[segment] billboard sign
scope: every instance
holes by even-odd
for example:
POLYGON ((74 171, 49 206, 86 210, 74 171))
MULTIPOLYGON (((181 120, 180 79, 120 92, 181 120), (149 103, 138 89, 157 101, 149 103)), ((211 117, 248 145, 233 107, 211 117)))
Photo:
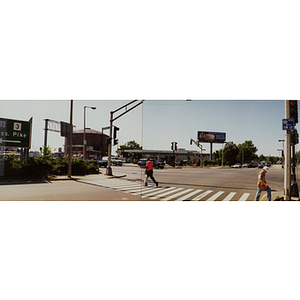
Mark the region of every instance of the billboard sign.
POLYGON ((30 146, 31 123, 31 122, 26 121, 14 120, 10 119, 0 118, 0 146, 6 147, 10 147, 29 148, 30 146))
POLYGON ((224 143, 226 140, 226 133, 218 132, 214 132, 198 131, 198 141, 201 142, 209 142, 220 143, 224 143))

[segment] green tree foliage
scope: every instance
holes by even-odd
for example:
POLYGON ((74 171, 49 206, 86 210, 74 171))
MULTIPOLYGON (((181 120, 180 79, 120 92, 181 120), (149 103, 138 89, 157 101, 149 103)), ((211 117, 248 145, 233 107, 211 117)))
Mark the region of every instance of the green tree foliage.
POLYGON ((133 140, 128 142, 124 145, 120 145, 119 149, 117 149, 121 151, 121 155, 126 158, 130 157, 130 154, 129 153, 125 153, 124 150, 142 150, 142 145, 141 147, 138 143, 133 140))
POLYGON ((227 143, 226 144, 223 151, 224 151, 224 160, 225 164, 227 164, 232 165, 236 163, 238 154, 239 154, 239 150, 236 144, 235 144, 231 141, 227 143))
POLYGON ((237 161, 241 163, 248 163, 256 159, 257 159, 257 157, 256 153, 258 150, 255 146, 251 140, 246 140, 243 144, 239 144, 238 147, 239 152, 237 157, 237 161))

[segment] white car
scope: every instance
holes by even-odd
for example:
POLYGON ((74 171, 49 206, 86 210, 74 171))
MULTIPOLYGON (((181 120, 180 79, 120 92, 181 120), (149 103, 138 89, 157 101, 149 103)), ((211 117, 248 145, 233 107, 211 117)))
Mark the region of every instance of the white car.
POLYGON ((237 163, 232 167, 235 168, 241 168, 243 166, 239 163, 237 163))
MULTIPOLYGON (((117 157, 113 157, 112 155, 111 159, 111 163, 112 165, 121 166, 123 165, 123 161, 117 157)), ((104 161, 108 161, 108 156, 106 156, 101 159, 104 161)))

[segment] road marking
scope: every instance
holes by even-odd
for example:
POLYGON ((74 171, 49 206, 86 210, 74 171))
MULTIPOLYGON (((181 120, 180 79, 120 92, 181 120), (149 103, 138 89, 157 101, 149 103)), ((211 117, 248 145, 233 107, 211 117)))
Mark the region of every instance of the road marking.
MULTIPOLYGON (((142 195, 142 198, 149 197, 150 199, 154 199, 163 198, 162 200, 166 201, 170 200, 175 199, 174 201, 181 201, 186 200, 197 201, 202 199, 214 191, 208 190, 192 199, 191 197, 203 191, 202 189, 195 190, 191 189, 178 188, 172 187, 164 187, 164 189, 158 189, 154 186, 150 186, 146 187, 143 183, 126 181, 122 180, 110 180, 106 179, 105 182, 101 182, 96 185, 104 187, 122 191, 125 193, 130 193, 133 195, 142 195), (181 196, 183 196, 177 199, 174 198, 181 196), (162 198, 167 195, 169 197, 162 198), (169 195, 173 193, 173 195, 169 195)), ((219 191, 208 199, 205 201, 213 201, 220 197, 225 191, 219 191)), ((230 201, 238 193, 234 192, 230 192, 222 201, 230 201)), ((244 193, 238 201, 246 201, 250 195, 250 193, 244 193)))
MULTIPOLYGON (((161 193, 165 191, 166 190, 158 190, 158 191, 151 193, 147 195, 142 195, 142 198, 147 197, 161 193)), ((175 189, 175 187, 171 187, 167 189, 170 190, 173 189, 171 190, 175 189)))
POLYGON ((190 199, 188 198, 202 191, 203 190, 199 189, 197 190, 196 190, 190 193, 189 194, 182 197, 174 201, 180 201, 190 199))
POLYGON ((223 201, 229 201, 233 198, 236 193, 237 192, 232 192, 228 195, 227 196, 224 200, 223 198, 223 201))
POLYGON ((246 201, 250 194, 251 193, 244 193, 240 199, 237 201, 246 201))
POLYGON ((179 196, 181 196, 183 194, 187 193, 192 190, 194 189, 187 189, 185 190, 180 192, 172 195, 168 197, 163 199, 163 200, 167 201, 179 196))
POLYGON ((177 188, 177 189, 170 191, 164 193, 154 197, 149 198, 152 199, 163 198, 163 197, 172 193, 178 191, 182 190, 184 188, 177 188))
POLYGON ((220 191, 218 192, 214 195, 205 201, 213 201, 217 199, 220 195, 224 193, 224 191, 220 191))
POLYGON ((197 200, 195 201, 202 199, 203 198, 210 193, 214 191, 211 190, 209 190, 207 191, 202 194, 198 196, 191 200, 197 200))

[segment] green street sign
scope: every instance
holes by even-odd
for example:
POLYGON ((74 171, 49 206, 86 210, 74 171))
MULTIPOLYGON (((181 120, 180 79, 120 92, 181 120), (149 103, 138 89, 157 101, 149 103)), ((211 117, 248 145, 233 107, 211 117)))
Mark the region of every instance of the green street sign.
POLYGON ((26 121, 16 120, 1 118, 0 116, 0 146, 7 147, 29 148, 30 146, 31 123, 32 122, 26 121))

